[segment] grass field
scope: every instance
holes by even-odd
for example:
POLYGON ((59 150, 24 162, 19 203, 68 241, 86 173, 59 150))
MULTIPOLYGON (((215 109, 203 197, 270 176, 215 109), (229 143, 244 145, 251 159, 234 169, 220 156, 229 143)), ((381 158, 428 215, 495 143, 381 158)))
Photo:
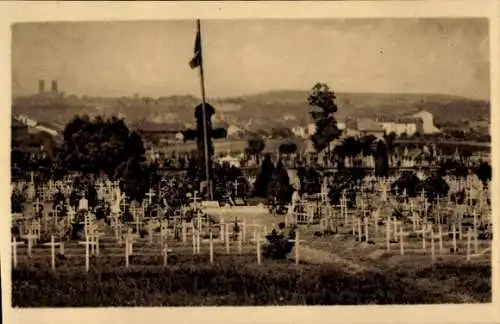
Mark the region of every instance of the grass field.
MULTIPOLYGON (((169 253, 168 266, 164 267, 161 250, 148 246, 146 242, 134 244, 134 254, 130 259, 130 266, 125 268, 125 255, 123 246, 102 246, 100 257, 91 257, 89 273, 85 272, 85 249, 81 246, 72 247, 68 242, 64 260, 56 259, 56 271, 50 270, 50 247, 36 247, 31 259, 25 255, 25 245, 18 249, 18 268, 12 271, 12 302, 14 307, 85 307, 108 306, 184 306, 243 305, 331 305, 481 303, 491 302, 492 295, 491 280, 491 256, 487 254, 467 261, 463 251, 459 254, 449 254, 445 248, 432 263, 428 250, 422 253, 420 239, 407 239, 405 255, 399 255, 399 243, 392 244, 390 251, 386 251, 384 233, 375 238, 378 244, 370 245, 356 241, 356 237, 350 234, 351 226, 343 226, 335 236, 316 237, 314 233, 319 229, 317 225, 305 225, 300 228, 301 245, 299 265, 295 265, 293 251, 288 260, 276 261, 262 259, 262 265, 257 265, 255 243, 246 242, 242 255, 237 255, 235 245, 231 247, 232 255, 226 255, 223 244, 218 245, 215 250, 214 264, 210 264, 207 243, 203 243, 200 255, 193 255, 189 242, 185 247, 173 243, 168 244, 174 251, 169 253)), ((274 225, 285 220, 283 215, 270 216, 267 212, 238 214, 233 209, 223 210, 225 222, 231 223, 237 215, 240 222, 244 217, 248 224, 258 224, 269 229, 274 225)), ((481 250, 487 242, 480 242, 481 250)), ((449 248, 449 238, 444 245, 449 248)))
POLYGON ((12 273, 13 292, 12 297, 14 307, 80 307, 103 306, 181 306, 236 305, 333 305, 390 304, 474 303, 491 301, 491 267, 489 263, 477 263, 467 264, 458 262, 433 264, 423 262, 415 266, 393 266, 353 273, 339 264, 325 264, 321 265, 303 264, 296 265, 289 261, 266 261, 261 265, 255 264, 255 255, 251 253, 240 256, 216 256, 213 266, 208 263, 208 255, 171 257, 167 267, 163 267, 161 257, 155 258, 134 257, 129 268, 123 267, 123 258, 104 258, 93 260, 90 272, 85 272, 82 258, 60 264, 55 272, 50 269, 49 259, 22 263, 12 273))

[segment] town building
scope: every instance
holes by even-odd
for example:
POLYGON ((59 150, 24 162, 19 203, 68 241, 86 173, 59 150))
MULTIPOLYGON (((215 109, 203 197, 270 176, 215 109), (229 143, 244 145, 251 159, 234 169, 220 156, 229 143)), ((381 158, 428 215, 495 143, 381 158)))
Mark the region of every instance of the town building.
POLYGON ((295 126, 291 128, 293 134, 297 137, 306 139, 309 136, 308 131, 308 127, 299 126, 295 126))
POLYGON ((230 139, 239 139, 243 137, 244 135, 244 131, 243 129, 239 127, 234 125, 231 125, 227 127, 227 138, 230 139))
POLYGON ((422 110, 417 113, 412 115, 411 117, 416 118, 418 118, 422 120, 422 134, 431 134, 440 133, 440 130, 435 126, 434 121, 433 115, 429 112, 424 110, 422 110))
POLYGON ((378 138, 380 138, 384 136, 385 132, 384 127, 383 129, 382 124, 372 119, 361 119, 357 121, 357 127, 356 129, 360 136, 374 136, 378 138))
POLYGON ((175 142, 179 141, 179 136, 177 135, 185 129, 183 124, 179 123, 162 124, 154 123, 146 121, 141 121, 134 125, 134 127, 141 136, 147 146, 153 145, 154 146, 163 144, 167 144, 171 142, 175 142))
POLYGON ((422 134, 423 132, 423 123, 421 119, 413 117, 401 117, 390 120, 386 119, 378 119, 387 134, 394 133, 399 136, 403 134, 410 136, 417 134, 417 133, 422 134))

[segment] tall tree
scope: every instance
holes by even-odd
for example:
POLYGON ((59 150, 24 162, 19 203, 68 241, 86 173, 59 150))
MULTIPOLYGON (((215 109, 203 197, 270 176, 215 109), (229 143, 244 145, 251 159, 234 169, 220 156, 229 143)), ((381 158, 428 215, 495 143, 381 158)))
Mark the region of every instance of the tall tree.
POLYGON ((343 151, 345 155, 350 157, 354 157, 361 153, 362 151, 362 146, 360 142, 355 138, 351 136, 349 136, 343 141, 342 145, 343 147, 343 151))
POLYGON ((291 142, 287 142, 280 144, 279 149, 280 154, 292 154, 296 153, 297 149, 297 145, 295 143, 291 142))
POLYGON ((274 171, 274 165, 269 154, 266 154, 264 158, 259 172, 257 175, 253 190, 254 196, 263 198, 267 198, 268 188, 269 181, 270 181, 274 171))
POLYGON ((102 172, 113 178, 116 170, 122 163, 126 162, 130 159, 134 159, 140 162, 145 161, 145 149, 141 138, 136 132, 130 132, 123 120, 113 117, 106 120, 99 118, 92 120, 87 116, 77 116, 67 124, 63 133, 64 139, 63 147, 59 155, 61 159, 60 163, 65 169, 73 171, 78 171, 84 174, 99 174, 102 172))
POLYGON ((388 155, 387 146, 384 140, 380 139, 372 142, 372 154, 375 164, 375 176, 386 177, 389 175, 389 162, 388 155))
POLYGON ((475 169, 474 167, 474 172, 482 182, 484 187, 486 188, 489 181, 491 181, 492 177, 492 169, 490 164, 486 162, 481 162, 475 169))
POLYGON ((341 132, 337 126, 337 122, 333 115, 337 112, 338 108, 335 102, 336 98, 335 94, 326 83, 316 83, 311 90, 307 100, 310 107, 310 114, 315 124, 316 128, 315 132, 311 137, 314 147, 317 152, 320 152, 329 147, 329 143, 340 136, 341 132))
POLYGON ((254 156, 257 163, 258 165, 259 163, 259 157, 265 147, 265 143, 262 137, 258 136, 255 136, 248 139, 247 146, 245 150, 248 155, 254 156))
POLYGON ((275 169, 269 182, 268 189, 268 196, 276 198, 278 202, 283 203, 287 203, 291 201, 293 191, 288 174, 281 160, 279 160, 276 165, 276 169, 275 169))

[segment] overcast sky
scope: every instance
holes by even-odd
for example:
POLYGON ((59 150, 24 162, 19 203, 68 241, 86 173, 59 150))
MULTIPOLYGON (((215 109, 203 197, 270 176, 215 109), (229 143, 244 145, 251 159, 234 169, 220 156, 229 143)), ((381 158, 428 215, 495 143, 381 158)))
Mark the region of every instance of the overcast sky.
MULTIPOLYGON (((337 20, 236 20, 202 21, 203 45, 207 95, 222 97, 282 89, 308 90, 316 81, 326 82, 335 90, 341 92, 405 92, 450 94, 485 99, 489 98, 489 57, 488 24, 486 19, 415 19, 337 20)), ((52 79, 58 79, 60 90, 68 94, 114 96, 130 96, 136 94, 153 97, 176 94, 200 94, 198 71, 189 69, 188 62, 192 56, 196 25, 194 21, 165 21, 161 22, 113 22, 18 24, 13 26, 12 45, 12 75, 14 96, 37 92, 39 79, 45 79, 48 87, 52 79)))

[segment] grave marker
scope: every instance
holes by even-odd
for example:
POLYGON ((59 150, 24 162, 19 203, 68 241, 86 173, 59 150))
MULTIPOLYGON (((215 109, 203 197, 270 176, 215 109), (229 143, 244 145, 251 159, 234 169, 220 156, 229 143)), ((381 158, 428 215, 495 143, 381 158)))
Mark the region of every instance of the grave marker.
POLYGON ((90 260, 89 262, 90 256, 89 249, 89 245, 91 245, 94 243, 90 241, 89 242, 89 237, 86 237, 86 241, 80 241, 79 244, 81 244, 85 245, 85 266, 87 273, 89 270, 89 266, 90 260))
POLYGON ((43 244, 46 246, 50 246, 51 248, 51 266, 52 270, 55 270, 55 247, 58 246, 60 247, 62 253, 61 253, 62 255, 64 250, 63 244, 65 243, 59 242, 55 242, 53 234, 51 237, 51 241, 52 242, 43 244))
POLYGON ((435 254, 434 237, 434 231, 432 230, 430 231, 431 243, 431 256, 433 263, 435 260, 435 254))
POLYGON ((467 257, 466 255, 467 261, 470 261, 471 255, 471 232, 472 232, 470 227, 468 228, 467 241, 467 257))
POLYGON ((17 247, 18 245, 22 245, 25 243, 23 242, 18 242, 14 236, 11 244, 12 248, 13 258, 13 267, 16 268, 17 268, 17 247))
POLYGON ((168 254, 169 250, 168 243, 168 237, 169 236, 165 237, 163 242, 164 242, 163 246, 164 258, 164 266, 167 266, 168 262, 168 254))
POLYGON ((400 254, 403 255, 404 255, 404 233, 403 226, 400 226, 400 233, 399 237, 400 243, 400 254))
POLYGON ((21 237, 28 239, 28 255, 31 259, 32 253, 33 242, 35 242, 38 238, 38 236, 32 232, 30 234, 24 235, 21 237))
POLYGON ((214 260, 214 253, 213 238, 213 234, 211 230, 210 229, 209 238, 209 246, 210 260, 210 264, 213 264, 214 260))

